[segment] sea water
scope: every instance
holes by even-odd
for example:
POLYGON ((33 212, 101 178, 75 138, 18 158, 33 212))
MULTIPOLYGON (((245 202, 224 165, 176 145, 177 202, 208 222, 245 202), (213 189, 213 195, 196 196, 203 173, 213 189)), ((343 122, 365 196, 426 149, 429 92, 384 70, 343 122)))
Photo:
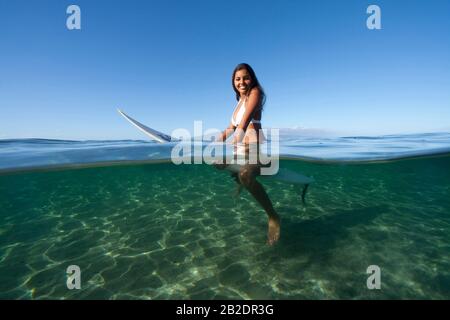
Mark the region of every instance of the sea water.
POLYGON ((171 146, 141 141, 69 141, 34 139, 20 140, 0 140, 0 299, 450 299, 450 133, 373 137, 305 138, 292 137, 281 144, 280 166, 314 178, 303 205, 300 186, 259 177, 281 218, 281 238, 275 246, 266 245, 267 215, 247 191, 236 194, 236 183, 229 172, 206 165, 174 165, 169 161, 171 146), (67 266, 78 265, 81 271, 81 289, 69 290, 67 286, 67 266), (379 266, 380 289, 368 289, 369 266, 379 266))

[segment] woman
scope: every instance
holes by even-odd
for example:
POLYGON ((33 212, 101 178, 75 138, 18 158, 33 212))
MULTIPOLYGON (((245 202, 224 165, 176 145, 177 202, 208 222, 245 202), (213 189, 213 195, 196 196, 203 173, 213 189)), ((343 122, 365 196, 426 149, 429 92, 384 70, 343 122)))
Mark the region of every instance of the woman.
MULTIPOLYGON (((234 133, 233 143, 236 156, 240 155, 244 155, 247 160, 254 156, 259 157, 259 144, 263 142, 263 137, 261 127, 261 122, 262 110, 265 100, 265 94, 256 76, 254 71, 248 64, 242 63, 234 69, 232 77, 232 87, 236 94, 236 99, 238 103, 232 115, 230 126, 221 133, 216 141, 223 142, 234 133)), ((263 187, 255 178, 260 174, 261 165, 257 162, 256 164, 249 160, 245 165, 241 166, 237 178, 237 182, 244 186, 262 206, 268 215, 268 244, 272 245, 279 240, 280 234, 280 219, 263 187)))

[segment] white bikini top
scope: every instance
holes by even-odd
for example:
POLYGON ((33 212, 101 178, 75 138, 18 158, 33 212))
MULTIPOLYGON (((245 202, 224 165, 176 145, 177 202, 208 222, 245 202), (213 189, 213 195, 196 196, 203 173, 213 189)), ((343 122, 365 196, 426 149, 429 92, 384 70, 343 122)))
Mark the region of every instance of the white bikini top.
MULTIPOLYGON (((231 117, 231 123, 236 127, 239 125, 242 120, 244 114, 246 110, 245 103, 246 105, 247 97, 243 102, 237 114, 236 113, 236 110, 240 103, 242 99, 240 99, 231 117), (236 114, 236 115, 235 119, 234 116, 236 114)), ((252 119, 249 121, 255 124, 260 124, 261 122, 260 120, 256 120, 252 119)))

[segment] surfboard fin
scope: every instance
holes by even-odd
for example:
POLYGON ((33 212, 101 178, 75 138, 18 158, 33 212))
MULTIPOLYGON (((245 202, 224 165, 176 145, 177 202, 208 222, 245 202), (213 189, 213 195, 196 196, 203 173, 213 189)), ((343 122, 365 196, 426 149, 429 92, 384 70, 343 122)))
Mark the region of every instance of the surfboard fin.
POLYGON ((303 205, 306 205, 305 199, 306 195, 309 185, 310 184, 305 184, 302 190, 301 194, 301 198, 303 205))

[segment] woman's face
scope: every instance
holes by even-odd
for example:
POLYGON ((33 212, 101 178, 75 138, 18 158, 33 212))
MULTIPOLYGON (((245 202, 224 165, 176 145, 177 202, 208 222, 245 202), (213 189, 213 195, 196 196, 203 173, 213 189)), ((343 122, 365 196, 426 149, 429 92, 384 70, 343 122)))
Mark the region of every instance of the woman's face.
POLYGON ((251 86, 252 82, 251 76, 250 75, 246 69, 241 69, 236 72, 234 78, 234 83, 235 87, 241 95, 245 95, 248 91, 251 86))

